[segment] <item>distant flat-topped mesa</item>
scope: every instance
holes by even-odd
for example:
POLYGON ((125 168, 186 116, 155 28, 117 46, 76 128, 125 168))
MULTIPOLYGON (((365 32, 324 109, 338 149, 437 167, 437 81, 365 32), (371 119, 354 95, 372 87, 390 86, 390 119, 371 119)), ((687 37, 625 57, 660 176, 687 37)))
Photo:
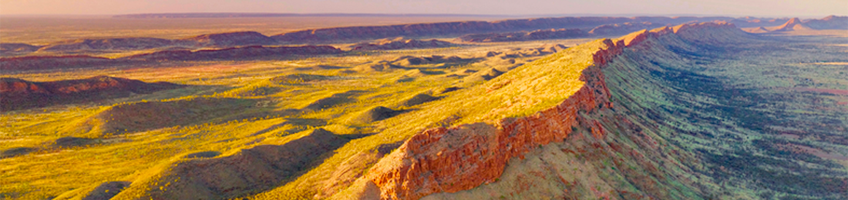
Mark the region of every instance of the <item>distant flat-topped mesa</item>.
POLYGON ((0 110, 4 111, 46 106, 60 104, 78 103, 89 101, 96 101, 105 99, 130 96, 134 93, 139 94, 145 94, 157 91, 178 88, 183 86, 165 82, 148 83, 136 80, 105 76, 98 76, 85 79, 69 80, 45 82, 32 82, 20 79, 10 78, 0 78, 0 110))

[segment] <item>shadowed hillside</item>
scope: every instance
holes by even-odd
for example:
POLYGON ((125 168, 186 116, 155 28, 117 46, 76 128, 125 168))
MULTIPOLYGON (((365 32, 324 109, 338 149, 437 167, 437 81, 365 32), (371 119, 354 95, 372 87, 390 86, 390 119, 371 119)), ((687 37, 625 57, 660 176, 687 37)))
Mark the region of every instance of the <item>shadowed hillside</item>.
POLYGON ((179 88, 183 86, 165 82, 147 83, 141 81, 128 79, 104 76, 99 76, 86 79, 46 82, 30 82, 25 80, 10 78, 0 78, 0 110, 5 111, 47 106, 61 104, 78 103, 90 101, 99 101, 111 98, 126 97, 135 94, 145 94, 157 91, 179 88))

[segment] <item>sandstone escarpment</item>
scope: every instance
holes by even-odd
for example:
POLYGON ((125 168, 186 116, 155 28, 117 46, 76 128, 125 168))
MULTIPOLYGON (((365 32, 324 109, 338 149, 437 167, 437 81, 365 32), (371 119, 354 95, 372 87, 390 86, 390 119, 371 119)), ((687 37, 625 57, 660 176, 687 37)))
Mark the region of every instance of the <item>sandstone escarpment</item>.
POLYGON ((615 42, 608 40, 603 41, 605 47, 596 51, 593 55, 594 64, 583 70, 580 78, 585 84, 574 94, 554 107, 525 117, 503 119, 494 124, 482 123, 461 125, 449 128, 440 128, 430 129, 407 140, 399 149, 382 160, 369 171, 367 178, 378 187, 383 199, 417 199, 427 195, 442 192, 456 192, 495 182, 502 174, 510 159, 516 157, 523 157, 525 153, 543 145, 562 141, 574 131, 580 129, 588 129, 593 137, 601 138, 608 133, 605 127, 595 119, 588 118, 578 113, 592 113, 600 109, 614 109, 614 103, 609 101, 610 95, 602 70, 614 58, 622 53, 623 49, 644 42, 648 38, 654 38, 672 34, 688 37, 698 37, 697 30, 718 29, 722 31, 740 31, 732 25, 725 24, 701 23, 703 24, 687 24, 671 28, 667 27, 633 34, 615 42))

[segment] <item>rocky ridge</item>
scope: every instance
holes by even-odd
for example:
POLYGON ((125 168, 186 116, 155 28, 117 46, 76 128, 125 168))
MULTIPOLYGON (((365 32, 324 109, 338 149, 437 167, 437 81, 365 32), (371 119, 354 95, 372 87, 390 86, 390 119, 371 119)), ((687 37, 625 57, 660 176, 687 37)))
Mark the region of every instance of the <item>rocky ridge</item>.
POLYGON ((619 55, 624 48, 638 44, 649 38, 673 34, 683 34, 701 29, 735 29, 735 26, 724 23, 702 23, 676 26, 635 33, 615 42, 608 40, 603 41, 606 47, 597 51, 593 55, 594 64, 583 70, 580 80, 585 82, 584 86, 576 93, 555 107, 537 113, 527 117, 503 119, 494 124, 481 123, 461 125, 449 128, 430 129, 407 140, 399 149, 382 160, 370 170, 367 177, 380 191, 382 199, 417 199, 427 195, 442 192, 456 192, 473 188, 486 183, 492 183, 500 177, 511 158, 522 157, 527 152, 539 146, 554 142, 563 141, 579 125, 589 128, 592 134, 598 137, 607 134, 604 127, 592 119, 582 118, 577 112, 591 112, 603 108, 613 108, 614 104, 609 101, 610 95, 602 70, 611 59, 619 55))

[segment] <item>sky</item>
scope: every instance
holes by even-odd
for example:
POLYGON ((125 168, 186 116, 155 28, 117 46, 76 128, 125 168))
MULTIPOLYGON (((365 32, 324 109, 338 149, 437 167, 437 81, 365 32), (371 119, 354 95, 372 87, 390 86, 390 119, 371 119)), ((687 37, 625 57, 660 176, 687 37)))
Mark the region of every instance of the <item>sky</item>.
POLYGON ((575 14, 626 15, 640 14, 661 15, 679 15, 684 14, 699 15, 746 16, 798 16, 821 17, 829 15, 848 15, 848 0, 0 0, 0 15, 104 15, 150 13, 226 12, 293 13, 372 13, 395 14, 474 14, 497 15, 571 15, 575 14))

